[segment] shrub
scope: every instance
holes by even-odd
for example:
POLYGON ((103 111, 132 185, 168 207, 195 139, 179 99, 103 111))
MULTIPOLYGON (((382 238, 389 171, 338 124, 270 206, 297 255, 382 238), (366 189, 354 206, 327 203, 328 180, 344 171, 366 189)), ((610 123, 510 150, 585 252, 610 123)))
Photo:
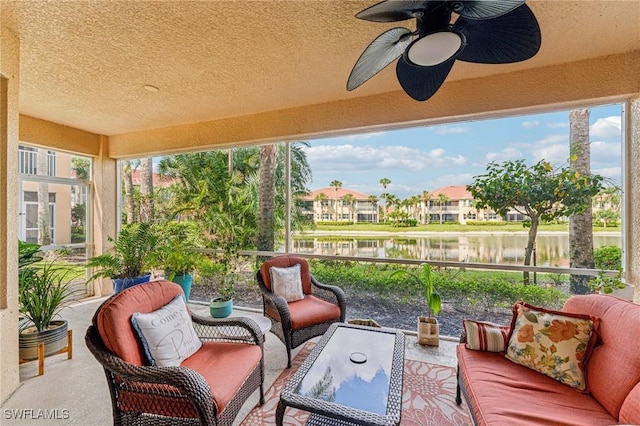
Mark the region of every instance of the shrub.
POLYGON ((596 269, 607 270, 619 270, 622 266, 621 262, 622 256, 622 252, 620 247, 614 246, 602 246, 594 251, 594 261, 596 269))

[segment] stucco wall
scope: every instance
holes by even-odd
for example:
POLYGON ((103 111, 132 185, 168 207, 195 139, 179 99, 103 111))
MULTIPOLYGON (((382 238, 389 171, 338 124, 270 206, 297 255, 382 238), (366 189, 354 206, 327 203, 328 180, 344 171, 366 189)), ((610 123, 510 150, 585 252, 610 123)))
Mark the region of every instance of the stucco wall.
POLYGON ((640 304, 640 184, 640 96, 637 95, 629 101, 625 117, 627 123, 626 146, 624 157, 625 181, 624 189, 625 215, 623 238, 624 250, 626 251, 625 278, 627 282, 636 286, 634 294, 634 301, 640 304))
POLYGON ((0 94, 0 343, 0 401, 4 401, 19 386, 18 351, 18 337, 17 252, 17 216, 18 170, 17 166, 19 114, 18 108, 19 72, 19 42, 17 37, 5 28, 0 27, 0 80, 2 80, 0 94))

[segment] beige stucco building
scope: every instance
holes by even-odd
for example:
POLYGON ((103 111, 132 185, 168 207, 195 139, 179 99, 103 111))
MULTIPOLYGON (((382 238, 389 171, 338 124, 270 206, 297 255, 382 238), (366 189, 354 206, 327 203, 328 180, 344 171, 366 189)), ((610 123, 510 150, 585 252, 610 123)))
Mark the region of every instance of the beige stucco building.
POLYGON ((300 206, 304 215, 309 219, 315 222, 330 221, 347 222, 358 223, 356 222, 378 223, 378 205, 377 198, 366 194, 344 188, 338 188, 328 187, 312 191, 306 195, 300 198, 300 206))
MULTIPOLYGON (((618 102, 624 103, 624 239, 625 279, 632 284, 640 282, 640 129, 640 1, 528 1, 540 24, 543 42, 539 53, 528 61, 505 65, 482 65, 457 61, 441 89, 424 104, 410 99, 401 89, 391 66, 351 93, 344 88, 350 71, 363 49, 390 25, 356 20, 353 15, 374 3, 367 0, 329 1, 143 2, 30 2, 3 0, 0 4, 0 342, 0 400, 5 400, 19 385, 18 348, 17 248, 19 212, 18 144, 25 144, 90 157, 93 163, 91 188, 93 253, 101 253, 107 246, 107 237, 117 231, 117 160, 196 150, 283 141, 484 118, 618 102)), ((109 286, 96 285, 95 294, 109 293, 109 286)))

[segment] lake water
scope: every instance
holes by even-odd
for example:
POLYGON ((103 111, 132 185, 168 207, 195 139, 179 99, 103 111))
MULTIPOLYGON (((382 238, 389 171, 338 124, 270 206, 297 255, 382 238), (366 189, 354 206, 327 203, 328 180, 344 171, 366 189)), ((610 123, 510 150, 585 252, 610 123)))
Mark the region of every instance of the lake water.
MULTIPOLYGON (((396 235, 374 236, 364 236, 312 235, 296 236, 292 243, 292 251, 301 254, 385 258, 397 258, 444 261, 466 261, 474 263, 506 264, 519 265, 523 264, 527 237, 526 233, 445 233, 420 236, 400 236, 396 235)), ((569 267, 569 238, 567 233, 544 233, 537 236, 536 245, 536 262, 538 266, 569 267)), ((607 233, 594 233, 594 249, 606 245, 621 246, 621 234, 607 233)))

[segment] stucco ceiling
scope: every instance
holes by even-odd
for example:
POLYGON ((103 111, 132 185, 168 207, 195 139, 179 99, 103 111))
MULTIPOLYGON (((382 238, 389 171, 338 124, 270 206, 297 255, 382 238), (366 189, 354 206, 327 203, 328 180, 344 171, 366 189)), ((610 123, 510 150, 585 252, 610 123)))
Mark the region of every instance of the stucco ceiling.
MULTIPOLYGON (((346 81, 353 65, 362 51, 378 34, 396 25, 367 22, 353 18, 356 13, 376 2, 367 0, 171 1, 14 1, 0 0, 2 26, 16 33, 20 40, 20 113, 101 134, 112 135, 295 108, 401 90, 392 65, 353 92, 346 92, 346 81), (147 84, 159 87, 159 92, 151 93, 143 88, 147 84)), ((640 1, 528 1, 540 24, 543 42, 539 54, 525 62, 507 65, 485 65, 456 62, 447 82, 571 62, 638 50, 640 45, 640 1)), ((505 80, 504 84, 517 85, 517 81, 505 80)))

